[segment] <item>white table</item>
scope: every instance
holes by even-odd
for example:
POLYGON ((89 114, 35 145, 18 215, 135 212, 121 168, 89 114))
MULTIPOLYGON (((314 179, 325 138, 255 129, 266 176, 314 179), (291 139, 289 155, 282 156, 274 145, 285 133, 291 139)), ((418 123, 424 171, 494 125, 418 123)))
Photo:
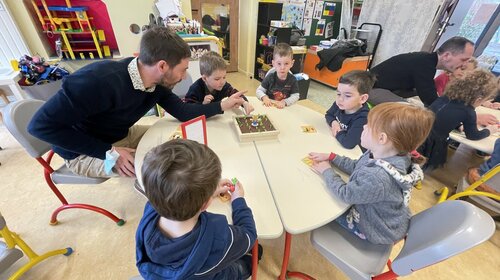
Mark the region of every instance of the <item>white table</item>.
MULTIPOLYGON (((215 151, 221 160, 222 168, 222 177, 230 179, 236 177, 243 185, 245 192, 245 199, 248 205, 252 210, 256 224, 257 231, 259 239, 272 239, 280 237, 283 232, 283 227, 279 216, 270 190, 264 174, 253 142, 240 143, 235 132, 232 122, 233 112, 226 112, 225 114, 212 117, 207 120, 207 143, 209 147, 215 151)), ((169 115, 156 123, 147 131, 141 140, 137 148, 135 158, 135 168, 137 178, 142 185, 142 175, 140 171, 145 154, 152 148, 167 141, 180 123, 169 115)), ((231 224, 232 212, 230 202, 223 203, 220 199, 214 199, 208 210, 211 212, 225 215, 231 224)))
MULTIPOLYGON (((493 152, 494 145, 495 141, 499 138, 498 134, 494 134, 480 140, 471 140, 466 138, 465 133, 461 132, 453 131, 449 135, 451 139, 464 144, 470 147, 483 152, 490 154, 493 152)), ((489 114, 493 115, 500 120, 500 110, 491 109, 483 106, 476 107, 476 112, 479 114, 489 114)))
POLYGON ((11 70, 0 69, 3 72, 0 72, 0 86, 8 86, 16 98, 17 100, 21 100, 25 99, 24 94, 23 96, 23 91, 17 82, 19 78, 20 72, 18 71, 9 71, 11 70))

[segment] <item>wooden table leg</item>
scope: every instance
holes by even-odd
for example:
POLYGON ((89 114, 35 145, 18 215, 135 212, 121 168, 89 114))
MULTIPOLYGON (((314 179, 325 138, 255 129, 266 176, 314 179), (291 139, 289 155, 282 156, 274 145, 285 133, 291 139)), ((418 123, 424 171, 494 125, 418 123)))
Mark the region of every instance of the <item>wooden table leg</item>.
POLYGON ((6 93, 1 89, 0 90, 0 98, 2 98, 5 103, 5 104, 9 104, 10 102, 8 98, 7 97, 6 93))

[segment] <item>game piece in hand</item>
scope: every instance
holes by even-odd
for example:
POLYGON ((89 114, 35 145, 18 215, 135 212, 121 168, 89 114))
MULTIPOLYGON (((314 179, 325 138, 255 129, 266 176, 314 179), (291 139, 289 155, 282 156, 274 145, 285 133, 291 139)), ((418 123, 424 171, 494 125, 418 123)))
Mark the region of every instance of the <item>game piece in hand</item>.
POLYGON ((238 182, 237 178, 232 178, 231 180, 232 184, 228 187, 230 187, 230 192, 234 192, 235 190, 235 186, 238 182))
POLYGON ((317 132, 315 128, 311 125, 305 125, 301 126, 303 132, 306 133, 315 133, 317 132))
POLYGON ((220 200, 223 202, 225 202, 230 201, 231 197, 231 194, 228 192, 224 192, 226 193, 221 193, 219 196, 220 200))

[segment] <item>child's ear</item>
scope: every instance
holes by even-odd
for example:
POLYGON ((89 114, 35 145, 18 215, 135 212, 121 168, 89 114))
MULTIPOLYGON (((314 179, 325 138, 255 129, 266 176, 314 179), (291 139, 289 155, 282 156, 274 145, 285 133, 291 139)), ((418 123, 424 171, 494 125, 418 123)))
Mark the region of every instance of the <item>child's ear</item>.
POLYGON ((205 75, 201 75, 202 80, 205 82, 207 82, 207 78, 209 78, 205 75))
POLYGON ((378 138, 378 140, 377 138, 379 144, 383 145, 387 144, 388 140, 389 141, 388 137, 386 133, 382 132, 383 133, 379 133, 378 138))
POLYGON ((361 94, 360 97, 362 103, 368 102, 367 101, 369 97, 369 95, 367 94, 361 94))

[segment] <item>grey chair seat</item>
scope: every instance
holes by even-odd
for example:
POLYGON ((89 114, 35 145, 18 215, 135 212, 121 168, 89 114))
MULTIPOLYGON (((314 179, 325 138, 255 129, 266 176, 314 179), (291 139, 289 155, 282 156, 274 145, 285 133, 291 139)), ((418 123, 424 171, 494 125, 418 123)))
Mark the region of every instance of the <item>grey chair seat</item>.
POLYGON ((87 177, 76 174, 69 170, 65 164, 63 164, 60 168, 54 171, 51 175, 52 181, 56 184, 99 184, 109 179, 106 178, 99 178, 87 177))
POLYGON ((8 268, 18 260, 23 257, 23 255, 22 251, 16 248, 10 249, 8 249, 6 244, 5 243, 0 241, 0 272, 4 271, 8 268))
POLYGON ((361 239, 346 230, 336 222, 332 222, 327 225, 312 231, 310 238, 313 245, 320 253, 341 270, 351 279, 371 279, 371 275, 376 275, 382 272, 390 255, 393 245, 377 245, 361 239))

